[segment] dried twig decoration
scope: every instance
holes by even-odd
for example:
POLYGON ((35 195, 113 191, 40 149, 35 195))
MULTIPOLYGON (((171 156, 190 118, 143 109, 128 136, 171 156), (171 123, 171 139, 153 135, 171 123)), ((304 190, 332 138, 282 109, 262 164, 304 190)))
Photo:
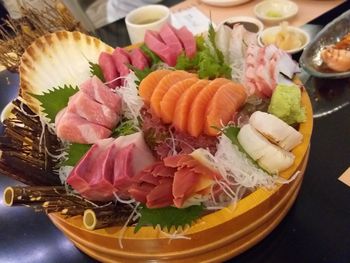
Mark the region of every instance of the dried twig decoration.
POLYGON ((22 18, 18 19, 7 18, 3 21, 3 25, 0 25, 0 64, 4 66, 9 70, 13 71, 17 71, 20 62, 20 58, 28 46, 37 38, 48 33, 50 33, 61 30, 86 32, 83 28, 80 23, 76 21, 68 9, 59 1, 54 1, 50 3, 45 2, 45 7, 39 10, 27 4, 26 6, 22 6, 21 9, 22 18))

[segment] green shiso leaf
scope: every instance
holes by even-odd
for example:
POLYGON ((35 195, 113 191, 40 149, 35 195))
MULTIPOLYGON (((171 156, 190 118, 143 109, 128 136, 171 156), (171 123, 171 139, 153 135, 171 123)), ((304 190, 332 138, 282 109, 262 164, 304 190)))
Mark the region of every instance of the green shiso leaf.
POLYGON ((39 100, 43 109, 43 111, 50 120, 53 123, 58 112, 67 106, 70 97, 74 95, 75 93, 79 91, 79 89, 77 86, 73 87, 72 85, 63 85, 65 86, 51 89, 44 93, 39 95, 35 94, 30 95, 39 100))
POLYGON ((135 125, 133 120, 122 120, 120 124, 116 127, 112 134, 112 137, 116 137, 129 135, 134 133, 138 132, 138 128, 135 125))
POLYGON ((174 207, 169 207, 150 209, 145 206, 141 206, 140 212, 141 216, 135 228, 134 233, 138 232, 143 226, 148 226, 150 225, 154 227, 158 225, 162 228, 167 228, 168 230, 173 226, 177 228, 181 226, 184 227, 191 224, 202 215, 203 209, 203 205, 196 205, 185 208, 181 209, 174 207))
POLYGON ((105 81, 102 69, 101 68, 99 65, 100 64, 94 63, 89 61, 89 67, 91 75, 92 76, 97 76, 102 82, 106 82, 105 81))
POLYGON ((144 44, 143 43, 140 47, 140 48, 151 61, 151 65, 155 64, 161 61, 159 57, 151 50, 144 44))
POLYGON ((68 159, 63 162, 62 165, 69 166, 75 166, 78 162, 83 156, 91 147, 92 146, 88 144, 84 144, 72 143, 67 151, 68 153, 68 159))

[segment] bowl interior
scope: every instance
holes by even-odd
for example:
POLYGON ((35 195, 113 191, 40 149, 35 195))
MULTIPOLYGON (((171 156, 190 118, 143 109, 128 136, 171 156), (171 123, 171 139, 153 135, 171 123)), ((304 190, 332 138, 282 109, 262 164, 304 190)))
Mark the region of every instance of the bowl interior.
POLYGON ((263 20, 267 22, 278 22, 289 19, 290 18, 297 14, 298 10, 298 8, 297 4, 291 1, 281 0, 268 0, 260 3, 255 6, 254 11, 255 14, 258 18, 263 20))
POLYGON ((302 55, 300 60, 300 64, 309 74, 317 77, 326 78, 343 78, 350 77, 350 71, 346 72, 335 72, 331 71, 324 66, 320 55, 323 48, 329 45, 335 44, 337 42, 341 40, 344 36, 350 32, 350 10, 349 10, 331 22, 325 27, 322 29, 305 49, 302 55))
MULTIPOLYGON (((294 54, 299 52, 305 48, 309 43, 310 42, 310 38, 307 32, 297 27, 293 27, 289 26, 287 31, 290 31, 296 34, 297 34, 301 41, 301 45, 298 47, 293 49, 285 50, 286 52, 290 54, 294 54)), ((267 28, 260 33, 258 39, 258 45, 263 46, 267 44, 263 41, 269 36, 274 36, 280 32, 281 28, 280 26, 273 26, 275 27, 271 27, 267 28)))
POLYGON ((238 23, 242 24, 248 31, 255 33, 260 33, 264 28, 264 26, 262 22, 257 19, 253 17, 247 16, 233 16, 221 22, 221 24, 225 24, 230 26, 231 28, 234 24, 238 23))

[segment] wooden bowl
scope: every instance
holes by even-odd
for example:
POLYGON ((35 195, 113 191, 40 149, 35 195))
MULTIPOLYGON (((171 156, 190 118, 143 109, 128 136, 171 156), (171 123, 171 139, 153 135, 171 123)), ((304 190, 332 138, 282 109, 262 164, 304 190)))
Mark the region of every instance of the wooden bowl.
POLYGON ((312 107, 305 89, 302 93, 302 102, 306 109, 307 115, 307 121, 301 124, 299 130, 304 136, 303 142, 292 151, 296 156, 294 165, 279 175, 287 179, 300 170, 300 175, 291 183, 277 186, 272 190, 261 188, 239 201, 235 208, 232 204, 226 208, 203 217, 186 231, 186 237, 191 239, 170 239, 166 237, 159 231, 151 227, 145 227, 135 234, 134 227, 127 227, 124 233, 120 234, 121 227, 112 227, 91 231, 84 229, 81 216, 66 219, 57 213, 48 215, 52 221, 75 245, 87 254, 96 259, 103 262, 137 262, 149 260, 155 260, 163 262, 215 262, 234 257, 256 244, 274 229, 286 214, 296 199, 303 177, 308 158, 309 146, 313 123, 312 107))

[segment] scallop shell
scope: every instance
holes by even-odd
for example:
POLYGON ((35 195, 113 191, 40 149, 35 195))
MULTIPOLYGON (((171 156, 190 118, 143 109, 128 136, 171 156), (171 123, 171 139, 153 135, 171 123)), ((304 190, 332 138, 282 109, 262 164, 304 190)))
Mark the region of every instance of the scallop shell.
POLYGON ((75 86, 80 84, 90 77, 89 62, 97 63, 100 53, 104 51, 109 53, 113 52, 113 48, 94 37, 78 32, 61 31, 45 35, 35 40, 26 50, 22 56, 19 69, 20 77, 20 94, 33 111, 40 113, 40 102, 29 94, 41 94, 46 91, 55 87, 62 86, 66 84, 75 86))

